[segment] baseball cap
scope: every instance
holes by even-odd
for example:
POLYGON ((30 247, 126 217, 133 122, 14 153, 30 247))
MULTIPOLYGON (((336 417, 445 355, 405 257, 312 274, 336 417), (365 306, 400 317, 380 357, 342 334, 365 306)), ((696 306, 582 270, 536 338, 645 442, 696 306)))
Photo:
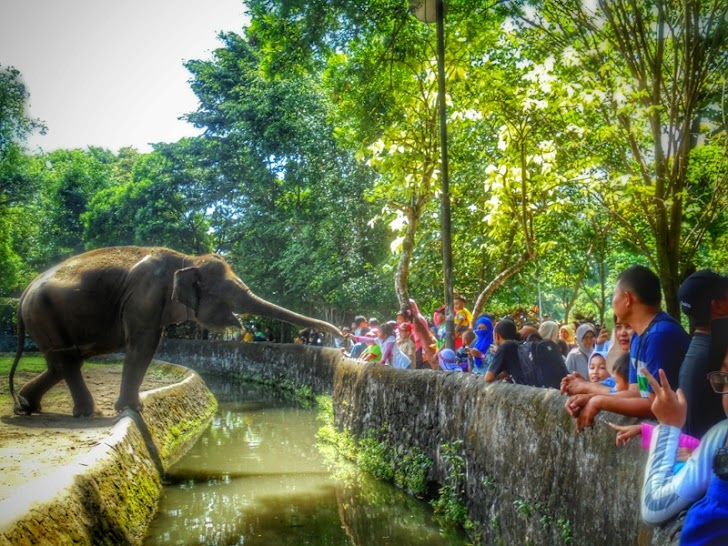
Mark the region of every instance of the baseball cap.
POLYGON ((728 294, 728 277, 708 269, 703 269, 692 274, 684 280, 679 289, 678 294, 681 310, 687 315, 693 318, 695 325, 700 326, 709 325, 711 318, 711 301, 722 299, 728 294))

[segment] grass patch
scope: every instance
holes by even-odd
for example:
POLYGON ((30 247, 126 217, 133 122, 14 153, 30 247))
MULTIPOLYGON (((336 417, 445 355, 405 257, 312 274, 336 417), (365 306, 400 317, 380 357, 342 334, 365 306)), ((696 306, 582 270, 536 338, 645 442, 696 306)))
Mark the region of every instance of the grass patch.
MULTIPOLYGON (((46 362, 44 357, 40 355, 34 355, 23 355, 16 368, 16 374, 20 371, 25 372, 33 372, 37 373, 45 371, 46 367, 46 362)), ((10 354, 0 354, 0 375, 9 375, 14 356, 10 354)), ((84 364, 84 369, 109 365, 109 362, 103 362, 89 361, 84 364)))
MULTIPOLYGON (((44 356, 26 356, 24 355, 19 362, 15 372, 22 370, 26 372, 43 372, 46 368, 46 362, 44 356)), ((10 370, 13 361, 14 355, 0 355, 0 374, 5 375, 9 375, 10 370)))

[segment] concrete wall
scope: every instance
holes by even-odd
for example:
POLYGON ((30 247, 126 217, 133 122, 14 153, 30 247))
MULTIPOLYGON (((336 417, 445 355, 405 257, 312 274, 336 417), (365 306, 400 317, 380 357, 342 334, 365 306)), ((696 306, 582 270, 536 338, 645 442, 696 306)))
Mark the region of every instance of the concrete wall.
POLYGON ((565 398, 556 391, 500 383, 488 385, 479 376, 427 370, 398 370, 373 364, 361 364, 345 358, 335 349, 261 343, 253 344, 164 340, 156 356, 199 370, 266 376, 309 386, 316 393, 333 393, 336 426, 348 429, 358 437, 373 429, 384 432, 391 444, 403 450, 417 446, 434 461, 430 478, 442 484, 449 470, 442 454, 444 445, 459 445, 465 464, 465 500, 470 518, 479 534, 479 544, 670 545, 672 528, 655 531, 640 523, 639 497, 647 454, 637 443, 618 449, 607 421, 622 423, 637 422, 614 414, 599 414, 594 428, 577 434, 572 420, 563 409, 565 398))
POLYGON ((52 475, 43 475, 21 486, 10 496, 0 502, 0 546, 43 545, 105 545, 114 546, 139 544, 155 512, 161 488, 161 473, 180 458, 207 427, 217 408, 216 400, 200 377, 190 370, 180 370, 185 378, 180 383, 140 393, 145 406, 143 416, 128 409, 122 412, 118 421, 111 429, 99 433, 99 444, 88 451, 80 450, 81 454, 66 465, 58 468, 52 475))

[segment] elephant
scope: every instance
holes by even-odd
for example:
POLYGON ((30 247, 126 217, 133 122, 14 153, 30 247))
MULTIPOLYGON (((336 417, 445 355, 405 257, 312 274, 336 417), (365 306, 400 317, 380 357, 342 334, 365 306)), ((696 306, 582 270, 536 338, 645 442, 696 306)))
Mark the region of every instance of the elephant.
POLYGON ((236 314, 249 314, 268 317, 313 328, 340 336, 341 332, 329 323, 302 315, 271 303, 253 294, 220 255, 189 256, 164 247, 118 246, 97 249, 69 258, 37 276, 23 292, 18 305, 18 346, 9 379, 15 414, 28 415, 41 411, 41 399, 48 390, 63 379, 71 392, 75 417, 87 417, 100 414, 80 371, 83 363, 88 358, 123 350, 124 356, 120 393, 114 407, 119 412, 126 408, 140 412, 143 408, 138 391, 161 338, 163 326, 193 320, 211 331, 241 326, 236 314), (17 397, 14 390, 14 373, 22 354, 26 333, 33 339, 46 359, 47 369, 24 385, 17 397))

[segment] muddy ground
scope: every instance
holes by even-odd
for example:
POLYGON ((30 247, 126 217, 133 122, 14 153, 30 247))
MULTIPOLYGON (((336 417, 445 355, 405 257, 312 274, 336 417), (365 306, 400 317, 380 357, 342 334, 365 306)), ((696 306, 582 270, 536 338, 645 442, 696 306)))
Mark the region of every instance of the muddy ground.
MULTIPOLYGON (((84 378, 103 416, 88 418, 72 418, 72 402, 70 394, 64 382, 57 385, 44 396, 42 413, 29 416, 18 416, 13 413, 7 374, 0 374, 0 500, 7 498, 15 488, 31 480, 52 472, 54 468, 71 462, 76 457, 103 441, 118 418, 113 406, 118 397, 121 378, 121 364, 109 364, 84 370, 84 378)), ((152 364, 141 387, 143 391, 178 382, 181 377, 159 373, 152 364)), ((15 376, 16 393, 37 372, 24 372, 19 369, 15 376)))

